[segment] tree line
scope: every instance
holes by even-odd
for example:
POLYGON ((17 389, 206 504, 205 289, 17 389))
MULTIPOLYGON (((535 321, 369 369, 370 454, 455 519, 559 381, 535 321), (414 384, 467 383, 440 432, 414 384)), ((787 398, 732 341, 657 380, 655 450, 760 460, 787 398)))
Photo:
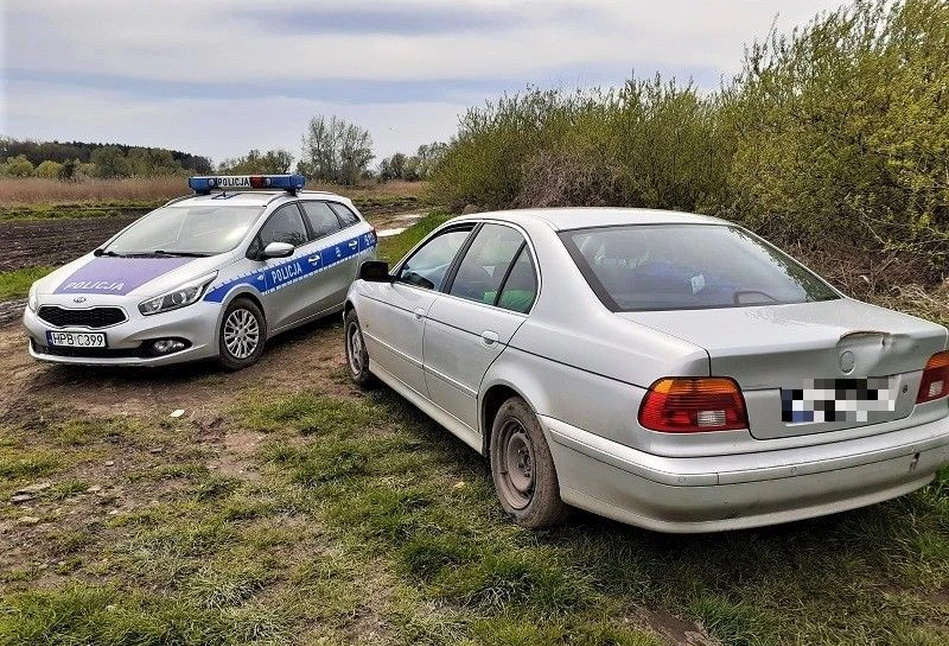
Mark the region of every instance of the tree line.
POLYGON ((191 172, 204 173, 211 171, 211 161, 207 158, 180 151, 161 148, 81 142, 37 141, 5 137, 0 139, 0 159, 5 160, 0 166, 0 175, 16 177, 28 177, 32 176, 68 179, 78 175, 94 177, 126 177, 134 175, 144 175, 148 176, 191 172))

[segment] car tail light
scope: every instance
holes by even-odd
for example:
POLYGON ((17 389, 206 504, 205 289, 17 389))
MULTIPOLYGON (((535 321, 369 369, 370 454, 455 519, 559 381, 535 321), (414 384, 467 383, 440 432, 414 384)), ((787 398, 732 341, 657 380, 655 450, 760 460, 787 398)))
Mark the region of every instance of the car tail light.
POLYGON ((922 403, 938 399, 949 395, 949 351, 944 351, 935 354, 929 359, 924 369, 917 397, 916 403, 922 403))
POLYGON ((748 427, 746 409, 740 388, 733 379, 721 377, 703 377, 699 378, 665 378, 657 380, 648 390, 642 402, 638 417, 640 425, 650 430, 673 433, 686 433, 743 429, 748 427))

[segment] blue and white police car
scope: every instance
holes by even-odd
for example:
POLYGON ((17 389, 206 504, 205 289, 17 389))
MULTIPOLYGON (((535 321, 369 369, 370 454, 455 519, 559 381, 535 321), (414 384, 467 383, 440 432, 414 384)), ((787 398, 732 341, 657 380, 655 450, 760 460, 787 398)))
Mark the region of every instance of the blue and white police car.
POLYGON ((257 361, 269 337, 342 309, 348 288, 363 260, 376 258, 377 234, 348 199, 328 192, 304 191, 305 178, 298 175, 192 177, 188 184, 195 194, 175 199, 135 221, 94 251, 62 267, 32 285, 23 320, 29 336, 29 352, 38 360, 71 364, 154 366, 215 357, 227 368, 237 370, 257 361))

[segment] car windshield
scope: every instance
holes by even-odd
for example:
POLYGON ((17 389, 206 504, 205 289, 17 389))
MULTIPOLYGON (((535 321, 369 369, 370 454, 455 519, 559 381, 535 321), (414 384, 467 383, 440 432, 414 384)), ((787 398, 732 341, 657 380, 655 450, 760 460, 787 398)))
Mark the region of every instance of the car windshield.
POLYGON ((263 210, 262 206, 211 205, 207 204, 193 205, 180 204, 160 208, 140 218, 111 242, 102 252, 108 255, 164 254, 173 255, 214 255, 234 249, 246 235, 250 227, 263 210))
POLYGON ((590 285, 606 306, 615 311, 679 310, 797 303, 837 299, 839 295, 821 279, 782 252, 740 228, 722 225, 631 225, 567 231, 559 234, 590 285))

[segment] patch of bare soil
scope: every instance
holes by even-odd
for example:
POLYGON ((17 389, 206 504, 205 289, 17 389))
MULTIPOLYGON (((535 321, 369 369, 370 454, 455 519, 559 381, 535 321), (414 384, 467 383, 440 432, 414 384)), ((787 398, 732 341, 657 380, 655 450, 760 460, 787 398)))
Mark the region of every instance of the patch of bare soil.
POLYGON ((122 217, 87 218, 0 222, 0 239, 4 240, 4 253, 0 260, 0 271, 8 271, 28 266, 47 265, 56 266, 64 264, 92 250, 134 220, 136 216, 122 217))
POLYGON ((210 361, 159 368, 105 368, 48 364, 37 362, 28 355, 26 334, 17 324, 0 328, 0 372, 5 378, 0 381, 0 400, 7 404, 39 398, 98 416, 126 415, 166 417, 176 410, 183 409, 186 417, 201 422, 212 420, 247 391, 274 392, 282 396, 305 390, 316 390, 330 394, 349 394, 353 391, 345 376, 342 330, 338 316, 332 316, 269 340, 265 353, 257 365, 236 373, 225 372, 210 361))
POLYGON ((679 618, 666 611, 654 609, 640 609, 638 613, 645 624, 675 646, 721 646, 721 642, 709 635, 702 626, 679 618))

